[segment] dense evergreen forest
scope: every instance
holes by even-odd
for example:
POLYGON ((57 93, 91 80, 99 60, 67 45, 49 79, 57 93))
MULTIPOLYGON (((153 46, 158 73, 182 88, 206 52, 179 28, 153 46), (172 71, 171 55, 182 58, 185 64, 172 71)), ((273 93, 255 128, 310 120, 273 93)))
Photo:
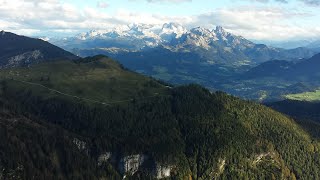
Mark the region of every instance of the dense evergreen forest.
POLYGON ((277 102, 269 103, 265 104, 278 111, 288 115, 294 118, 296 122, 302 126, 304 128, 316 138, 320 138, 320 103, 318 102, 303 101, 293 100, 286 100, 277 102))
POLYGON ((311 136, 293 120, 263 105, 233 97, 222 92, 213 93, 197 85, 170 87, 153 80, 128 71, 120 67, 110 60, 98 62, 95 60, 75 63, 72 72, 54 69, 59 65, 37 65, 28 69, 14 69, 1 76, 0 95, 0 130, 1 135, 0 154, 0 179, 122 179, 125 174, 127 179, 154 179, 154 167, 159 164, 170 167, 170 179, 299 179, 318 179, 320 170, 320 145, 317 139, 311 136), (148 157, 134 174, 123 173, 119 167, 122 157, 140 154, 148 157), (111 70, 118 75, 104 81, 94 76, 95 72, 110 74, 111 70), (105 93, 100 98, 104 103, 91 101, 98 96, 93 92, 95 88, 105 88, 105 93), (96 80, 99 84, 79 92, 78 87, 96 80), (100 163, 100 155, 108 152, 112 153, 112 157, 100 163), (63 77, 70 82, 71 86, 62 86, 57 77, 63 77), (72 74, 78 72, 78 67, 88 71, 82 76, 72 74), (131 91, 127 91, 128 85, 123 77, 129 77, 131 91), (107 88, 101 83, 116 84, 113 89, 107 88), (24 83, 41 83, 44 87, 34 84, 24 83), (118 101, 124 98, 128 101, 118 101), (59 89, 58 93, 52 89, 59 89))

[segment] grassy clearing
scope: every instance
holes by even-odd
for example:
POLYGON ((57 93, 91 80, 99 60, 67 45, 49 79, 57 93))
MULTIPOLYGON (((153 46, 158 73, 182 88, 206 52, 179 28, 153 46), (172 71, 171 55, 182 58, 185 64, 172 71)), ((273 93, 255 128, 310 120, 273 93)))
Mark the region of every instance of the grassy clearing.
POLYGON ((308 101, 312 102, 316 101, 320 101, 320 90, 317 90, 313 92, 308 92, 297 94, 293 94, 285 95, 285 97, 286 99, 302 101, 308 101))

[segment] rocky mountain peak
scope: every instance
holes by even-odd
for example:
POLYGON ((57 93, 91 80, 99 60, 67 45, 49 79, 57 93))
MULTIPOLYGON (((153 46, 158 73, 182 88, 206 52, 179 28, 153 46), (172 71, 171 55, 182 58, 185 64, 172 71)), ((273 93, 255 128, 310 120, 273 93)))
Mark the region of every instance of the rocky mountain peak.
POLYGON ((216 26, 215 32, 219 34, 226 34, 227 33, 225 29, 221 26, 216 26))
POLYGON ((197 35, 201 36, 205 36, 211 33, 211 31, 210 30, 199 26, 200 27, 193 28, 189 31, 197 35))
POLYGON ((143 35, 143 30, 145 29, 143 25, 135 24, 130 25, 128 26, 130 30, 129 31, 130 34, 141 35, 143 35))
POLYGON ((171 22, 163 24, 162 28, 165 29, 163 28, 171 29, 178 28, 182 27, 182 25, 177 23, 171 22))
POLYGON ((162 27, 158 34, 159 34, 159 37, 165 42, 169 42, 173 40, 173 39, 180 38, 183 34, 187 33, 187 29, 181 25, 177 23, 165 23, 162 27))

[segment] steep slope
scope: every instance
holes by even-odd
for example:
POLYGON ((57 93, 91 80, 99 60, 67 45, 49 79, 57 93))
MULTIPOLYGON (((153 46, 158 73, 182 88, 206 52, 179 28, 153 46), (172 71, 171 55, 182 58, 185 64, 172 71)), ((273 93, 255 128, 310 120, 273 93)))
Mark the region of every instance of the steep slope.
POLYGON ((318 102, 299 101, 295 100, 286 100, 282 101, 269 103, 266 105, 278 111, 288 115, 294 118, 297 123, 299 124, 309 132, 313 135, 312 136, 318 139, 320 138, 320 112, 319 114, 320 103, 318 102))
POLYGON ((45 179, 49 180, 60 179, 97 179, 98 177, 113 178, 107 175, 107 171, 98 169, 97 166, 96 160, 88 156, 89 152, 85 150, 86 144, 82 144, 80 140, 82 137, 73 133, 69 132, 58 126, 53 125, 43 120, 28 116, 28 117, 21 115, 21 114, 7 109, 1 102, 0 123, 0 138, 2 143, 0 145, 0 165, 1 169, 0 174, 1 179, 17 180, 28 179, 45 179))
POLYGON ((20 36, 9 32, 1 31, 0 34, 0 68, 4 68, 22 66, 27 66, 31 64, 35 64, 41 62, 45 60, 48 61, 58 59, 71 59, 69 60, 77 59, 78 57, 68 52, 49 43, 39 39, 35 39, 23 36, 20 36))
POLYGON ((318 102, 296 101, 298 100, 285 100, 283 101, 268 103, 267 105, 285 114, 287 114, 298 119, 303 120, 311 120, 320 123, 320 115, 319 111, 320 103, 318 102))
MULTIPOLYGON (((115 62, 104 57, 94 57, 75 62, 65 61, 45 63, 24 68, 9 69, 1 73, 1 100, 5 108, 15 113, 28 115, 31 122, 36 118, 47 127, 51 126, 65 129, 72 140, 70 145, 69 137, 61 146, 54 146, 55 141, 49 142, 51 149, 58 152, 65 149, 65 159, 56 158, 62 162, 76 162, 75 166, 55 166, 62 168, 57 172, 63 172, 61 178, 76 177, 80 179, 93 179, 122 176, 128 178, 153 179, 170 177, 174 179, 241 179, 245 178, 252 179, 287 179, 291 178, 308 179, 318 178, 319 166, 319 142, 313 139, 292 120, 281 114, 261 105, 236 98, 221 92, 212 93, 198 85, 192 85, 173 88, 124 69, 115 62), (98 98, 105 103, 95 102, 91 100, 98 98), (77 135, 77 139, 73 141, 73 136, 67 132, 77 135), (88 152, 85 157, 79 154, 84 151, 88 152), (71 150, 75 145, 77 149, 71 150), (92 165, 93 160, 97 165, 92 165), (107 89, 112 87, 113 91, 107 89)), ((38 180, 45 176, 34 176, 40 171, 17 167, 29 167, 29 161, 19 161, 33 156, 28 153, 17 155, 11 166, 2 163, 3 168, 21 171, 22 179, 28 179, 33 176, 38 180)), ((49 167, 42 164, 42 158, 35 158, 33 162, 37 162, 36 168, 48 173, 46 177, 59 178, 49 167)), ((41 143, 45 139, 37 139, 31 135, 34 144, 41 144, 35 147, 29 146, 30 152, 41 152, 44 148, 41 143)), ((1 145, 0 152, 6 157, 10 151, 1 145)), ((26 134, 43 128, 34 126, 26 134)), ((26 144, 27 140, 19 136, 20 144, 26 144)), ((10 132, 10 126, 1 126, 6 132, 10 132)), ((11 116, 4 116, 3 121, 9 121, 11 116)), ((2 176, 7 177, 10 175, 6 171, 2 176)), ((45 162, 50 163, 57 162, 53 159, 45 162)), ((19 147, 11 146, 13 150, 19 147)), ((16 141, 10 140, 12 144, 16 141)), ((7 138, 11 136, 1 136, 7 138)))

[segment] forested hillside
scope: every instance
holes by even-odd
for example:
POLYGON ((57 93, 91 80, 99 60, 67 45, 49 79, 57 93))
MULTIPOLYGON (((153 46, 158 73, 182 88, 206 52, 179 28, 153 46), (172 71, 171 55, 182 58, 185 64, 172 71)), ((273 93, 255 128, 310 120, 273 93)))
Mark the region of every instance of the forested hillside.
POLYGON ((95 57, 72 63, 63 61, 53 63, 36 65, 29 68, 11 69, 1 74, 1 134, 2 142, 8 142, 0 145, 0 166, 2 170, 0 177, 7 179, 18 177, 22 179, 120 179, 124 177, 130 179, 216 179, 316 179, 320 170, 319 162, 320 144, 291 119, 265 106, 233 97, 221 92, 213 93, 197 85, 170 87, 151 79, 126 70, 112 60, 102 57, 95 57))

